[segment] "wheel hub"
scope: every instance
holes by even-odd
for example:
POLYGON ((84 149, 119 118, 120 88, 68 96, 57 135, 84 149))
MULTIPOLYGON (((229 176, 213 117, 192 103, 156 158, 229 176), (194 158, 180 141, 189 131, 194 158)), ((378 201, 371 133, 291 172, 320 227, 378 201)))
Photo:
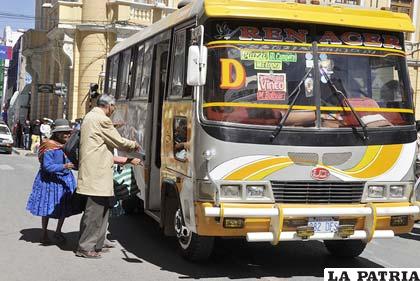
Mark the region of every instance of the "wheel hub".
POLYGON ((191 240, 191 232, 185 225, 184 220, 183 222, 182 211, 178 209, 175 215, 175 225, 174 223, 176 235, 181 246, 184 248, 188 247, 189 244, 191 240))

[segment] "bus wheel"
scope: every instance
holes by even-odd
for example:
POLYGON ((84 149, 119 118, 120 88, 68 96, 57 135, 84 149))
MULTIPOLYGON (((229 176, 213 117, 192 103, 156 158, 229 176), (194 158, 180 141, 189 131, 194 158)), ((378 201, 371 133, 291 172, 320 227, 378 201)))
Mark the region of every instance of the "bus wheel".
POLYGON ((335 256, 345 258, 353 258, 358 256, 362 253, 365 248, 367 244, 363 241, 361 240, 325 240, 324 243, 325 246, 330 253, 335 256))
POLYGON ((175 214, 175 231, 178 243, 179 248, 183 257, 191 261, 198 261, 207 259, 211 254, 213 249, 214 243, 214 237, 201 236, 196 234, 192 232, 186 227, 183 218, 182 211, 179 207, 175 214))

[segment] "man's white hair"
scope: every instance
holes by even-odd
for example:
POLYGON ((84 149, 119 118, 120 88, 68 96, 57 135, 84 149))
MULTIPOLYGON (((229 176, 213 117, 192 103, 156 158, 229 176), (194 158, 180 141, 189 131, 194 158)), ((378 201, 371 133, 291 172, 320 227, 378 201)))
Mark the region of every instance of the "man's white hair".
POLYGON ((112 96, 108 94, 103 94, 98 98, 97 102, 97 106, 102 107, 104 107, 108 105, 115 105, 115 98, 112 96))

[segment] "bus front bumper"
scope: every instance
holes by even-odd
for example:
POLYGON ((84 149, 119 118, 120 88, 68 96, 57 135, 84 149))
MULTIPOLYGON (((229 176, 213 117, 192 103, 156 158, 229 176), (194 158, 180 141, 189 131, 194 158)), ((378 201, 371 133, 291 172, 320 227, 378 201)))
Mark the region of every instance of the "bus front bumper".
POLYGON ((391 238, 395 236, 395 232, 391 229, 377 229, 378 222, 382 219, 389 218, 393 216, 410 216, 414 218, 420 214, 420 204, 418 203, 401 206, 379 206, 372 203, 355 207, 300 207, 282 206, 282 204, 276 204, 271 208, 250 208, 234 207, 230 205, 226 206, 222 204, 218 207, 204 207, 204 213, 205 217, 209 217, 220 218, 220 222, 225 218, 242 218, 246 219, 255 218, 269 218, 269 231, 265 232, 246 232, 246 238, 248 242, 270 242, 276 245, 279 241, 312 240, 332 240, 355 239, 364 240, 368 242, 372 239, 377 238, 391 238), (337 232, 316 232, 309 236, 304 238, 295 231, 283 231, 285 219, 309 218, 307 217, 353 217, 359 219, 363 219, 363 225, 362 229, 354 229, 354 233, 350 236, 344 237, 337 232))

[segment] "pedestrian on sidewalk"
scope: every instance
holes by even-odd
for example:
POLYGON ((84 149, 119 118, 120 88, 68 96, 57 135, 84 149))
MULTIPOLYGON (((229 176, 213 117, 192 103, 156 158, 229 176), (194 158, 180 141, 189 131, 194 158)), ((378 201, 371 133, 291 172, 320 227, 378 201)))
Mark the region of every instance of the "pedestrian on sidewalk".
POLYGON ((16 124, 16 146, 17 148, 21 148, 22 147, 23 133, 22 135, 23 130, 22 125, 19 120, 18 120, 16 124))
POLYGON ((42 142, 47 139, 51 137, 51 129, 50 122, 52 122, 53 121, 47 118, 44 118, 42 124, 40 125, 41 141, 42 142))
POLYGON ((24 141, 24 148, 25 150, 29 150, 30 148, 30 143, 31 135, 30 137, 31 129, 30 121, 26 120, 24 126, 23 125, 24 141))
POLYGON ((115 109, 115 100, 111 95, 104 94, 97 100, 97 107, 93 108, 85 117, 81 126, 81 134, 79 155, 80 155, 77 193, 83 195, 86 199, 86 207, 80 223, 80 232, 78 245, 76 256, 88 258, 100 258, 103 250, 106 233, 110 207, 113 207, 114 198, 113 183, 113 149, 128 150, 136 150, 140 147, 137 142, 122 138, 114 126, 110 118, 115 109))
POLYGON ((58 219, 57 227, 54 236, 58 243, 62 243, 66 240, 61 231, 65 218, 73 214, 71 205, 72 195, 76 188, 76 181, 71 171, 74 166, 67 158, 64 154, 62 148, 68 139, 72 130, 69 125, 68 121, 64 119, 56 119, 51 139, 47 140, 40 145, 38 156, 40 163, 40 169, 35 179, 28 201, 26 209, 36 216, 42 216, 42 235, 41 240, 42 244, 51 244, 48 234, 47 227, 50 218, 58 219))
POLYGON ((31 150, 33 153, 37 153, 41 140, 40 121, 40 120, 36 119, 32 127, 31 136, 31 150))

